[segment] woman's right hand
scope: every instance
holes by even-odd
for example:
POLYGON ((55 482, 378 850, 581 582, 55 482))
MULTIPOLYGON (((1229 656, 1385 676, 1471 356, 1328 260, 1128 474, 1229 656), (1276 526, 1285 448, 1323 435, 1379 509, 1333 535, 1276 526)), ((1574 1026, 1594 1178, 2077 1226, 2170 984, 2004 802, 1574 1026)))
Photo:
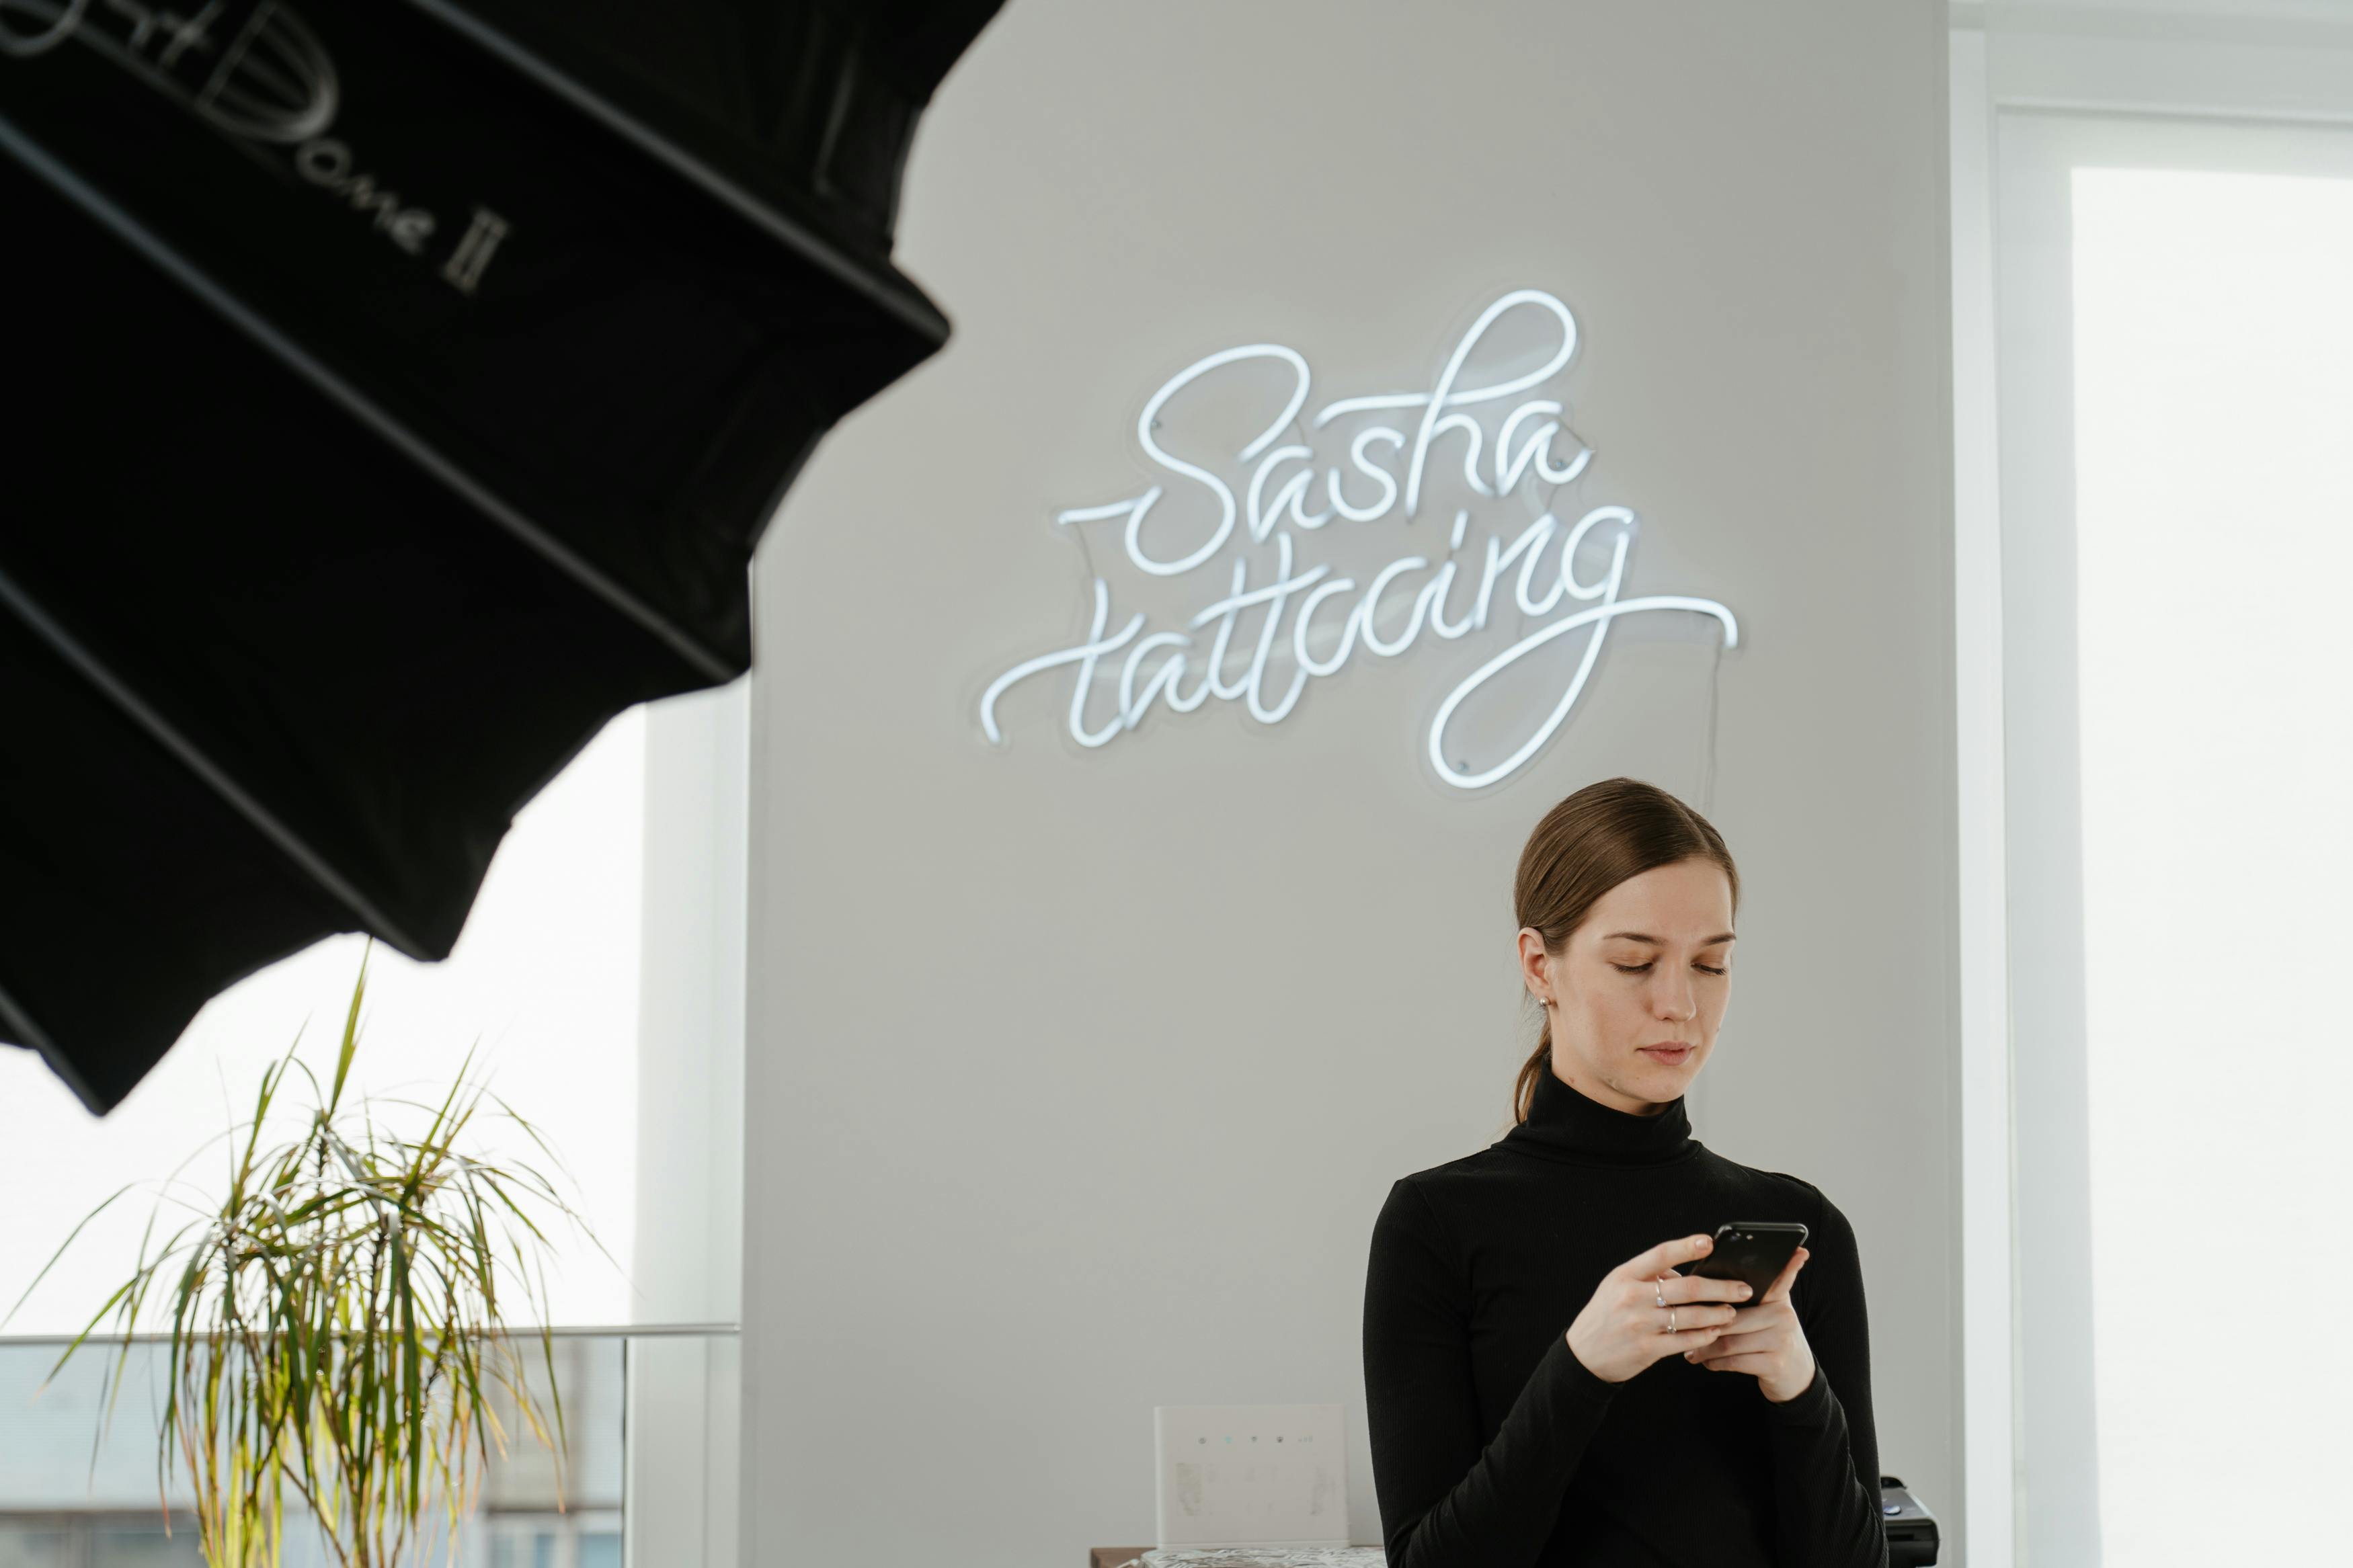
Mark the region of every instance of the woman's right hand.
POLYGON ((1712 1238, 1702 1233, 1660 1244, 1610 1270, 1566 1332, 1568 1346, 1580 1363, 1604 1382, 1623 1383, 1663 1357, 1711 1343, 1736 1317, 1735 1303, 1747 1300, 1750 1288, 1744 1282, 1670 1273, 1675 1266, 1704 1257, 1712 1248, 1712 1238))

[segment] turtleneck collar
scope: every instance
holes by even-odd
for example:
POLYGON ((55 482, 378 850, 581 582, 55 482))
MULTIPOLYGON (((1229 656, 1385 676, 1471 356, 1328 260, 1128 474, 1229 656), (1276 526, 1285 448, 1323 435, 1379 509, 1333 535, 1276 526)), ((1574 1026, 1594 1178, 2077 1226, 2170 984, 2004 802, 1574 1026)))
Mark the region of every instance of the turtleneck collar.
POLYGON ((1679 1097, 1661 1111, 1646 1116, 1622 1111, 1597 1101, 1560 1079, 1547 1066, 1535 1081, 1528 1118, 1510 1130, 1501 1145, 1542 1157, 1590 1164, 1641 1166, 1662 1164, 1683 1158, 1701 1147, 1693 1138, 1683 1097, 1679 1097))

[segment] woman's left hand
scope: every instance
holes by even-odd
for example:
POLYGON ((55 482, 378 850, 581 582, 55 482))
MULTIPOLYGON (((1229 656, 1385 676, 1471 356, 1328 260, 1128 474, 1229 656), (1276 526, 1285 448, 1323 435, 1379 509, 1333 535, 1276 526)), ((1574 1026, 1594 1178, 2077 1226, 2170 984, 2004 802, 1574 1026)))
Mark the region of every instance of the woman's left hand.
POLYGON ((1805 1391, 1815 1375, 1815 1362, 1789 1297, 1793 1282, 1810 1253, 1801 1246, 1757 1304, 1737 1308, 1735 1320, 1713 1342, 1685 1353, 1684 1359, 1709 1369, 1747 1373, 1757 1376, 1766 1399, 1781 1404, 1805 1391))

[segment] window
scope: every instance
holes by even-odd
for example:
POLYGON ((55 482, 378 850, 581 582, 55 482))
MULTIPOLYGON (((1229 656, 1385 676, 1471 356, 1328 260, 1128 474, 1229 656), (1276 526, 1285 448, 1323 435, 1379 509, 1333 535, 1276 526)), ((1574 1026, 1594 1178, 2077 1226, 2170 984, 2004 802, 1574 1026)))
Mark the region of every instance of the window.
MULTIPOLYGON (((537 1495, 485 1507, 491 1559, 575 1568, 616 1561, 624 1527, 665 1545, 636 1561, 723 1561, 733 1556, 736 1322, 739 1289, 745 772, 748 680, 620 714, 515 818, 450 958, 430 966, 375 948, 353 1088, 380 1097, 445 1092, 472 1047, 497 1091, 545 1134, 577 1184, 575 1200, 612 1261, 576 1237, 561 1237, 547 1284, 551 1321, 580 1331, 576 1397, 612 1430, 578 1435, 591 1446, 610 1439, 612 1480, 579 1516, 543 1529, 537 1495), (625 1375, 630 1420, 626 1460, 619 1443, 625 1375)), ((248 1114, 261 1071, 301 1035, 302 1058, 329 1077, 364 939, 333 938, 252 975, 206 1006, 172 1052, 109 1118, 92 1119, 31 1052, 0 1051, 0 1188, 20 1197, 0 1207, 0 1311, 15 1301, 80 1217, 126 1182, 141 1184, 76 1244, 0 1336, 0 1475, 29 1476, 56 1434, 25 1407, 63 1335, 78 1331, 132 1267, 154 1187, 200 1145, 248 1114)), ((116 1519, 85 1490, 89 1434, 74 1446, 71 1486, 0 1490, 0 1514, 23 1525, 18 1552, 82 1552, 99 1535, 154 1526, 152 1426, 137 1434, 147 1489, 116 1519)), ((179 1179, 198 1202, 218 1191, 217 1153, 192 1163, 179 1179)), ((532 1156, 522 1133, 491 1125, 481 1139, 502 1154, 532 1156)), ((161 1538, 123 1552, 178 1551, 161 1538)))
POLYGON ((2353 1375, 2334 1357, 2285 1376, 2246 1376, 2226 1349, 2245 1335, 2244 1295, 2153 1280, 2184 1268, 2222 1273, 2275 1258, 2299 1279, 2285 1295, 2329 1300, 2353 1282, 2346 1250, 2329 1244, 2353 1194, 2330 1123, 2353 1097, 2353 1065, 2334 990, 2347 973, 2338 931, 2353 874, 2353 708, 2345 689, 2353 667, 2329 588, 2353 580, 2353 131, 2335 173, 2326 145, 2295 174, 2239 169, 2078 167, 2073 173, 2079 678, 2094 1386, 2104 1546, 2112 1561, 2157 1563, 2292 1555, 2305 1533, 2293 1511, 2268 1508, 2282 1451, 2327 1475, 2353 1471, 2353 1436, 2335 1415, 2353 1394, 2353 1375))
POLYGON ((1954 37, 1958 615, 1967 934, 1969 1563, 2196 1564, 2295 1555, 2310 1520, 2277 1504, 2280 1453, 2324 1476, 2353 1465, 2353 1438, 2326 1415, 2353 1394, 2353 1374, 2318 1362, 2284 1379, 2232 1366, 2251 1305, 2242 1259, 2283 1258, 2299 1295, 2327 1299, 2353 1271, 2320 1241, 2353 1194, 2353 1175, 2327 1153, 2353 1071, 2331 1013, 2338 893, 2353 866, 2341 782, 2353 755, 2344 649, 2329 596, 2353 558, 2353 464, 2345 458, 2353 382, 2353 27, 2231 16, 2147 19, 2023 13, 1954 37))
MULTIPOLYGON (((621 714, 522 812, 500 848, 454 952, 441 964, 420 964, 381 944, 373 949, 353 1090, 366 1095, 438 1098, 475 1044, 498 1092, 545 1131, 579 1184, 578 1204, 624 1270, 634 1259, 638 1018, 646 773, 645 714, 621 714)), ((256 973, 213 1000, 124 1103, 103 1120, 87 1115, 34 1055, 0 1052, 0 1180, 11 1193, 43 1192, 41 1205, 12 1205, 0 1218, 0 1289, 11 1303, 77 1220, 126 1183, 138 1182, 100 1232, 77 1244, 9 1329, 74 1331, 127 1271, 151 1204, 146 1193, 211 1137, 248 1116, 260 1074, 301 1036, 301 1058, 327 1080, 365 941, 349 934, 322 942, 256 973)), ((554 1320, 565 1323, 626 1323, 631 1316, 625 1274, 575 1246, 551 1283, 554 1320)), ((206 1194, 216 1190, 216 1157, 180 1178, 206 1194)), ((519 1157, 521 1136, 482 1126, 477 1136, 519 1157)))

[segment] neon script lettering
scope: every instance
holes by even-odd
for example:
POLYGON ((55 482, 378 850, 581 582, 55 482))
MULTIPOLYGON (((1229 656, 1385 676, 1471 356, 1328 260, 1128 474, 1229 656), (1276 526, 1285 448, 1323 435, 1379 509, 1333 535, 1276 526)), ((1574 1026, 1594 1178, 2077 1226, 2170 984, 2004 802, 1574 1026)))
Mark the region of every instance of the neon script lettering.
POLYGON ((989 684, 978 708, 985 734, 1001 743, 997 703, 1018 682, 1060 669, 1071 676, 1067 727, 1080 745, 1094 749, 1136 729, 1155 702, 1188 713, 1212 698, 1241 701, 1256 721, 1273 725, 1293 713, 1309 679, 1335 674, 1360 653, 1388 659, 1405 652, 1426 632, 1448 641, 1488 630, 1507 577, 1510 609, 1541 622, 1465 676, 1440 702, 1426 733, 1425 756, 1444 783, 1468 791, 1504 780, 1527 763, 1563 724, 1585 688, 1612 623, 1628 615, 1672 612, 1715 616, 1727 649, 1738 644, 1735 616, 1717 601, 1678 595, 1621 596, 1637 517, 1622 505, 1592 506, 1565 527, 1546 499, 1585 472, 1594 453, 1565 426, 1563 403, 1541 393, 1575 356, 1577 325, 1563 301, 1539 289, 1518 289, 1495 300, 1461 336, 1429 390, 1345 398, 1324 404, 1302 426, 1313 379, 1305 358, 1282 344, 1253 343, 1212 353, 1175 374, 1148 399, 1134 428, 1142 457, 1167 478, 1121 501, 1059 512, 1058 526, 1117 525, 1126 560, 1148 579, 1181 579, 1231 556, 1219 593, 1176 628, 1148 633, 1144 611, 1111 630, 1111 584, 1093 577, 1092 621, 1084 639, 1014 665, 989 684), (1582 628, 1591 628, 1563 690, 1504 756, 1475 766, 1447 741, 1463 703, 1537 650, 1582 628), (1409 528, 1440 486, 1460 496, 1442 559, 1402 553, 1358 577, 1298 561, 1298 539, 1398 521, 1409 528), (1227 466, 1165 445, 1165 426, 1194 399, 1269 384, 1289 382, 1282 405, 1227 466), (1513 326, 1541 328, 1537 363, 1491 378, 1469 368, 1498 323, 1515 311, 1513 326), (1534 520, 1485 527, 1482 545, 1463 555, 1474 510, 1516 499, 1534 520), (1265 581, 1251 584, 1251 565, 1271 535, 1275 548, 1265 581), (1318 437, 1346 458, 1319 462, 1318 437), (1115 672, 1115 705, 1101 700, 1115 672), (1578 563, 1607 560, 1588 574, 1578 563))

